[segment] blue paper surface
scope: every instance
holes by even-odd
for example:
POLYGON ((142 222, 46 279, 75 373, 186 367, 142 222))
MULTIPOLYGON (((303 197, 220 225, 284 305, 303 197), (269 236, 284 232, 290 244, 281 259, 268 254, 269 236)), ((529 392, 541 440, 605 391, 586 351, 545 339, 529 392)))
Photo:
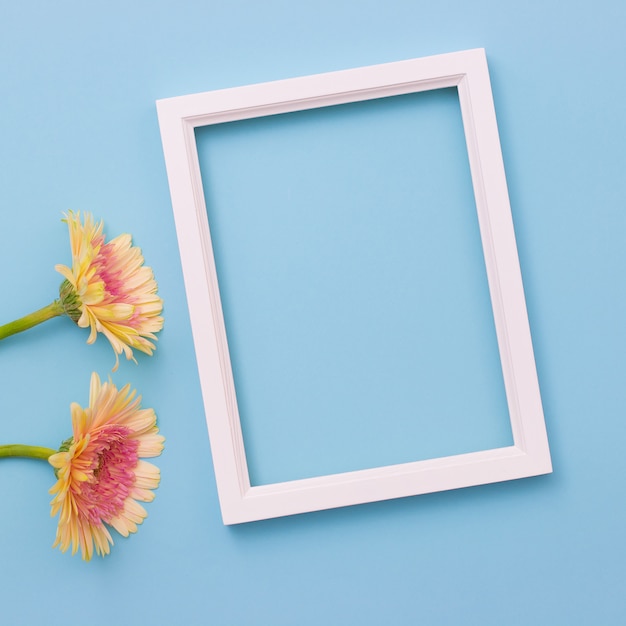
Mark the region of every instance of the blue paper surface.
MULTIPOLYGON (((109 236, 130 231, 156 276, 165 305, 165 324, 154 356, 121 363, 113 382, 130 382, 156 411, 167 448, 157 460, 163 478, 145 524, 128 540, 117 536, 110 556, 87 563, 51 548, 57 522, 48 515, 53 472, 44 462, 0 459, 0 597, 3 625, 214 624, 221 626, 414 625, 622 624, 626 606, 622 589, 626 511, 622 494, 626 349, 624 289, 626 210, 624 86, 626 7, 616 0, 547 3, 318 0, 314 2, 147 2, 24 1, 0 7, 0 186, 3 195, 0 234, 0 324, 37 309, 55 299, 60 278, 53 265, 71 260, 62 211, 87 210, 104 219, 109 236), (536 478, 229 527, 221 523, 154 100, 173 96, 473 48, 487 51, 555 474, 536 478)), ((490 446, 508 442, 499 370, 466 162, 454 92, 336 112, 217 130, 200 137, 204 176, 210 176, 209 208, 222 242, 218 255, 248 444, 256 482, 402 460, 468 446, 490 446), (422 448, 426 425, 441 445, 422 448), (422 348, 430 355, 428 368, 416 357, 422 348), (264 388, 278 378, 280 390, 264 388)), ((87 334, 62 318, 0 343, 0 441, 56 446, 70 434, 70 402, 87 403, 91 370, 107 378, 115 360, 105 340, 86 346, 87 334)))

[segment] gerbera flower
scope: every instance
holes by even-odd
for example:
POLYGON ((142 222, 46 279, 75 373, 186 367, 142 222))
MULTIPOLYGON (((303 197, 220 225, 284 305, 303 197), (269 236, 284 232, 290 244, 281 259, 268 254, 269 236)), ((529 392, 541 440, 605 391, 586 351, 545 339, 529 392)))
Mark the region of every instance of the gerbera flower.
POLYGON ((60 450, 47 459, 54 468, 58 481, 49 492, 53 495, 51 516, 60 515, 54 547, 59 546, 64 553, 70 546, 74 555, 80 546, 83 559, 90 560, 94 552, 103 556, 109 553, 113 540, 107 526, 112 527, 125 537, 134 532, 148 514, 139 502, 151 502, 160 480, 159 468, 141 459, 158 456, 162 452, 164 439, 158 432, 155 413, 152 409, 140 409, 140 400, 128 384, 119 391, 111 381, 102 384, 97 374, 92 373, 89 406, 85 409, 74 402, 71 406, 73 436, 62 445, 60 450))
POLYGON ((63 220, 68 224, 72 257, 72 266, 58 265, 54 268, 66 278, 60 286, 60 298, 46 307, 14 322, 0 327, 0 339, 22 331, 53 317, 66 314, 81 328, 91 328, 87 343, 93 343, 100 332, 110 341, 116 355, 115 371, 119 364, 119 355, 124 353, 127 359, 134 360, 133 348, 151 355, 154 349, 155 333, 161 330, 164 321, 161 316, 163 301, 157 294, 157 285, 150 267, 144 266, 144 259, 140 249, 132 245, 132 237, 128 234, 123 234, 106 243, 103 231, 103 221, 96 223, 91 214, 86 213, 81 223, 80 212, 69 211, 63 220))

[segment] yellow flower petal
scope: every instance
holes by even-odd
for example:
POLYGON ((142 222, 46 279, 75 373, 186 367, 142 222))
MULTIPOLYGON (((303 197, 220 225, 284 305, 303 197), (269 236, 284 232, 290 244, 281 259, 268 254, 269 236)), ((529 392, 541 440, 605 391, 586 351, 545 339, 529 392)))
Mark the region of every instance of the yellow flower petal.
POLYGON ((95 372, 91 377, 89 406, 84 409, 74 402, 71 406, 73 436, 64 449, 48 459, 57 472, 58 482, 49 490, 52 496, 51 515, 59 516, 55 546, 66 552, 71 546, 72 555, 80 549, 84 560, 90 560, 94 552, 102 556, 109 553, 113 541, 107 527, 112 527, 124 536, 135 532, 148 514, 138 502, 150 502, 160 481, 160 469, 141 458, 158 455, 163 447, 163 437, 159 435, 154 410, 140 408, 140 399, 128 384, 120 390, 110 381, 103 383, 95 372))
POLYGON ((68 226, 72 256, 72 266, 58 265, 54 268, 75 288, 71 293, 72 305, 78 301, 80 315, 76 313, 78 327, 91 329, 87 343, 93 343, 100 332, 110 341, 116 356, 116 369, 121 353, 132 361, 134 348, 151 356, 154 349, 155 334, 162 329, 163 321, 161 316, 163 301, 157 294, 157 285, 151 269, 144 265, 144 259, 140 249, 132 245, 132 237, 128 234, 120 235, 107 243, 103 234, 103 222, 95 223, 91 214, 86 213, 82 222, 80 212, 68 211, 64 220, 68 226))

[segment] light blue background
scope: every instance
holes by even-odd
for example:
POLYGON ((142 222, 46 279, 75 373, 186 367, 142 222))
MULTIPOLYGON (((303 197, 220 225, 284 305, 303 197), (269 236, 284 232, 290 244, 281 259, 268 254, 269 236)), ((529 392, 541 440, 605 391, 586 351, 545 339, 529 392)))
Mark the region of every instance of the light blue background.
MULTIPOLYGON (((97 624, 123 623, 248 625, 387 624, 623 624, 626 612, 624 596, 624 394, 626 300, 623 287, 626 178, 624 96, 626 7, 620 2, 374 2, 215 2, 3 3, 0 7, 0 185, 2 196, 0 323, 51 302, 60 279, 53 266, 70 261, 62 210, 83 209, 105 219, 109 235, 130 231, 155 271, 167 309, 156 356, 121 365, 113 380, 132 383, 155 410, 168 447, 158 460, 163 480, 144 526, 128 540, 118 538, 110 556, 87 563, 51 549, 56 522, 48 516, 52 470, 32 460, 3 460, 0 469, 0 545, 2 624, 97 624), (154 102, 159 98, 471 48, 487 50, 555 473, 550 476, 230 527, 221 524, 154 102)), ((383 109, 263 125, 198 137, 221 248, 218 255, 248 444, 258 482, 337 468, 342 462, 360 467, 410 455, 431 411, 452 430, 441 446, 490 446, 509 437, 501 421, 502 401, 475 226, 463 208, 468 196, 454 101, 440 96, 411 118, 428 141, 402 137, 408 110, 400 105, 370 129, 363 116, 383 109), (362 340, 371 324, 404 306, 407 312, 386 329, 391 342, 406 338, 406 362, 379 369, 362 340), (346 305, 335 315, 327 309, 348 289, 348 305, 366 299, 362 268, 374 272, 378 290, 416 280, 432 299, 425 309, 415 291, 388 290, 389 309, 365 306, 365 320, 346 305), (366 373, 381 388, 398 383, 398 404, 389 419, 374 409, 366 421, 343 381, 360 386, 366 373), (447 381, 432 370, 433 397, 410 387, 424 361, 413 356, 421 336, 428 362, 442 368, 447 354, 458 354, 460 364, 478 359, 481 366, 447 381), (330 366, 302 370, 302 357, 322 341, 344 343, 330 366), (292 377, 276 411, 258 364, 292 377), (423 250, 452 281, 439 294, 424 267, 423 250), (248 269, 264 273, 271 297, 241 306, 260 292, 248 269), (257 169, 242 166, 256 151, 269 156, 257 169), (301 351, 287 338, 313 327, 301 351), (371 168, 365 191, 353 184, 363 167, 371 168), (440 330, 427 334, 413 320, 421 316, 440 330), (455 345, 444 332, 468 322, 455 345), (303 399, 307 381, 328 386, 303 399), (392 132, 397 152, 380 159, 392 132), (406 211, 440 203, 441 213, 406 211), (300 255, 281 275, 285 253, 300 255), (318 172, 327 196, 310 184, 318 172), (468 316, 450 306, 462 296, 468 316), (285 368, 286 356, 299 360, 299 368, 285 368), (402 230, 411 221, 416 246, 402 230), (445 249, 432 245, 434 235, 445 237, 445 249), (302 421, 284 419, 300 407, 302 421), (397 258, 375 261, 392 248, 397 258), (321 245, 324 263, 311 263, 321 245), (252 208, 265 218, 251 225, 252 208), (353 359, 347 348, 364 350, 353 359), (237 188, 239 171, 248 179, 237 188)), ((0 440, 53 446, 69 435, 69 402, 86 403, 91 370, 107 376, 114 359, 106 342, 85 346, 86 335, 66 320, 56 320, 1 344, 0 440)), ((385 355, 389 342, 376 340, 371 352, 385 355)))

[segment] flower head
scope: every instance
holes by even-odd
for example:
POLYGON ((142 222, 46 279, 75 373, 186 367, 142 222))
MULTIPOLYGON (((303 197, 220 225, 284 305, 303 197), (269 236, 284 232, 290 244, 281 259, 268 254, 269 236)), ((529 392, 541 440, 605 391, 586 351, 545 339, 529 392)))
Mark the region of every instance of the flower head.
POLYGON ((124 353, 127 359, 134 359, 132 349, 136 349, 151 355, 155 347, 151 340, 156 340, 155 333, 163 327, 162 309, 163 303, 157 292, 157 285, 151 268, 143 265, 144 259, 140 249, 132 245, 130 234, 123 234, 106 243, 103 231, 103 222, 95 223, 91 214, 84 214, 84 224, 80 218, 80 212, 69 211, 63 220, 68 224, 72 257, 72 268, 59 264, 54 268, 66 278, 60 288, 61 300, 67 314, 82 328, 91 328, 88 343, 93 343, 99 331, 109 340, 116 354, 116 364, 114 370, 118 367, 120 354, 124 353))
POLYGON ((160 473, 158 467, 140 459, 157 456, 162 452, 164 439, 158 432, 155 413, 152 409, 140 409, 140 399, 128 385, 119 390, 109 381, 102 384, 97 374, 92 373, 89 406, 85 410, 74 402, 71 406, 73 436, 62 445, 60 451, 49 457, 49 463, 54 467, 58 480, 49 492, 53 495, 51 515, 60 514, 54 547, 59 546, 64 553, 71 545, 73 555, 81 548, 83 560, 90 560, 95 546, 96 553, 103 556, 109 553, 113 540, 107 527, 111 526, 124 536, 134 533, 148 514, 139 503, 152 501, 160 480, 160 473))

